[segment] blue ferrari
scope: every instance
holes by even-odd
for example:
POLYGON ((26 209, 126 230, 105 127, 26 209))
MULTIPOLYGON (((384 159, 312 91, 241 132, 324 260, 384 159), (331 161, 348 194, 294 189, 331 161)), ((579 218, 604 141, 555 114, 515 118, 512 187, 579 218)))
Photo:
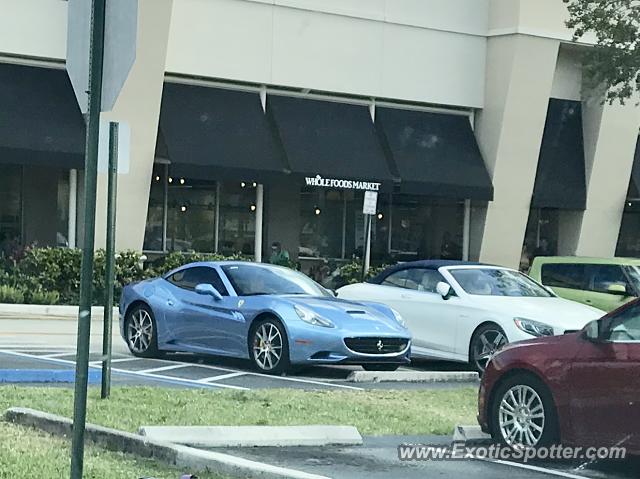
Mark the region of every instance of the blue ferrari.
POLYGON ((186 265, 171 271, 162 277, 127 285, 123 291, 120 304, 120 331, 131 352, 139 357, 153 357, 165 352, 189 352, 249 359, 259 372, 275 374, 281 373, 296 365, 328 364, 358 364, 369 370, 394 370, 410 361, 411 336, 401 316, 394 310, 382 304, 341 300, 302 273, 284 267, 248 262, 200 262, 186 265))

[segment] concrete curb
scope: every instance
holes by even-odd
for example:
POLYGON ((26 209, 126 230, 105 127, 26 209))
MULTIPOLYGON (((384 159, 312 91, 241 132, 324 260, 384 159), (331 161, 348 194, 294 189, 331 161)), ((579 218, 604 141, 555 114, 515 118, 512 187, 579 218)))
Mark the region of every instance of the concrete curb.
POLYGON ((483 432, 479 426, 469 426, 459 425, 454 429, 452 442, 462 442, 468 445, 491 445, 494 441, 490 435, 483 432))
POLYGON ((347 378, 347 381, 359 383, 366 382, 411 382, 430 383, 453 382, 477 382, 479 377, 477 372, 459 371, 450 372, 446 371, 395 371, 391 372, 377 371, 352 371, 347 378))
POLYGON ((311 425, 307 426, 174 426, 142 426, 138 433, 152 439, 201 448, 248 447, 273 447, 322 446, 335 445, 344 446, 363 445, 362 437, 356 428, 352 426, 340 426, 311 425))
MULTIPOLYGON (((224 475, 241 478, 260 478, 273 479, 280 478, 303 479, 329 479, 325 477, 248 460, 221 453, 201 450, 156 440, 130 433, 91 424, 87 424, 85 435, 86 440, 110 450, 138 455, 138 456, 156 459, 186 469, 191 472, 214 471, 224 475)), ((6 421, 39 429, 55 435, 69 437, 72 432, 72 419, 26 408, 10 408, 5 412, 4 417, 6 421)))
MULTIPOLYGON (((43 305, 21 304, 12 304, 0 303, 0 319, 35 319, 40 320, 44 319, 61 320, 76 320, 78 316, 78 311, 79 307, 74 305, 43 305)), ((92 318, 102 318, 104 314, 104 308, 101 306, 93 306, 91 310, 92 318)), ((119 316, 117 307, 114 307, 114 321, 117 321, 119 316)))
MULTIPOLYGON (((75 383, 75 370, 71 369, 0 369, 0 384, 5 383, 75 383)), ((88 375, 88 380, 89 384, 97 384, 101 383, 101 371, 90 369, 88 375)))

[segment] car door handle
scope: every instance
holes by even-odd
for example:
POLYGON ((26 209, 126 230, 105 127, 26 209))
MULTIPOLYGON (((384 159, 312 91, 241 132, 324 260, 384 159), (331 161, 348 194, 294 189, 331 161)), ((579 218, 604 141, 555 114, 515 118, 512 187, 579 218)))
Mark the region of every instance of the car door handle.
POLYGON ((167 300, 167 305, 170 306, 174 306, 174 302, 171 300, 167 300))

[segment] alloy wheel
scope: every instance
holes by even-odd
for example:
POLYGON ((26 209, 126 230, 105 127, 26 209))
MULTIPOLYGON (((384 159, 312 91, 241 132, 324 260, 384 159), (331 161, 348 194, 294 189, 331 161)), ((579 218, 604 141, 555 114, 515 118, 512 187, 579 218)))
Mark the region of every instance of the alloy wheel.
POLYGON ((507 343, 507 339, 502 331, 495 329, 489 329, 480 333, 474 343, 473 354, 475 365, 478 371, 484 371, 488 362, 499 349, 507 343))
POLYGON ((153 322, 149 312, 144 309, 138 309, 131 315, 131 319, 128 324, 127 338, 131 349, 134 353, 145 353, 149 348, 151 344, 153 336, 153 322))
POLYGON ((534 389, 527 385, 515 385, 505 392, 500 403, 498 417, 500 432, 505 442, 512 447, 534 447, 539 443, 543 435, 545 426, 545 411, 542 399, 534 389))
POLYGON ((255 332, 253 344, 253 353, 255 361, 262 370, 269 371, 275 369, 280 362, 283 350, 283 338, 278 328, 269 321, 260 325, 255 332))

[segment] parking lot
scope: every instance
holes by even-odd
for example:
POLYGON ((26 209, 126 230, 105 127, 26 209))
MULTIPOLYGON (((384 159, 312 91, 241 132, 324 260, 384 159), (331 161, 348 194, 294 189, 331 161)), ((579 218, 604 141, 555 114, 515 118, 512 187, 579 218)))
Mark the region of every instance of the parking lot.
MULTIPOLYGON (((217 357, 205 357, 188 354, 169 354, 160 359, 135 358, 126 352, 114 352, 112 359, 113 378, 116 383, 154 385, 167 385, 177 387, 190 387, 246 390, 268 388, 335 389, 357 390, 370 389, 425 388, 475 386, 478 382, 442 383, 399 382, 377 382, 355 383, 348 381, 350 372, 361 369, 355 366, 319 366, 302 369, 285 376, 275 376, 258 373, 253 371, 248 361, 236 360, 217 357)), ((11 345, 3 347, 0 343, 0 357, 1 369, 72 369, 75 365, 75 350, 70 347, 54 347, 27 345, 11 345)), ((401 371, 452 368, 452 365, 436 363, 422 363, 417 367, 401 368, 401 371)), ((101 367, 101 354, 93 351, 90 356, 90 369, 98 372, 101 367)))

